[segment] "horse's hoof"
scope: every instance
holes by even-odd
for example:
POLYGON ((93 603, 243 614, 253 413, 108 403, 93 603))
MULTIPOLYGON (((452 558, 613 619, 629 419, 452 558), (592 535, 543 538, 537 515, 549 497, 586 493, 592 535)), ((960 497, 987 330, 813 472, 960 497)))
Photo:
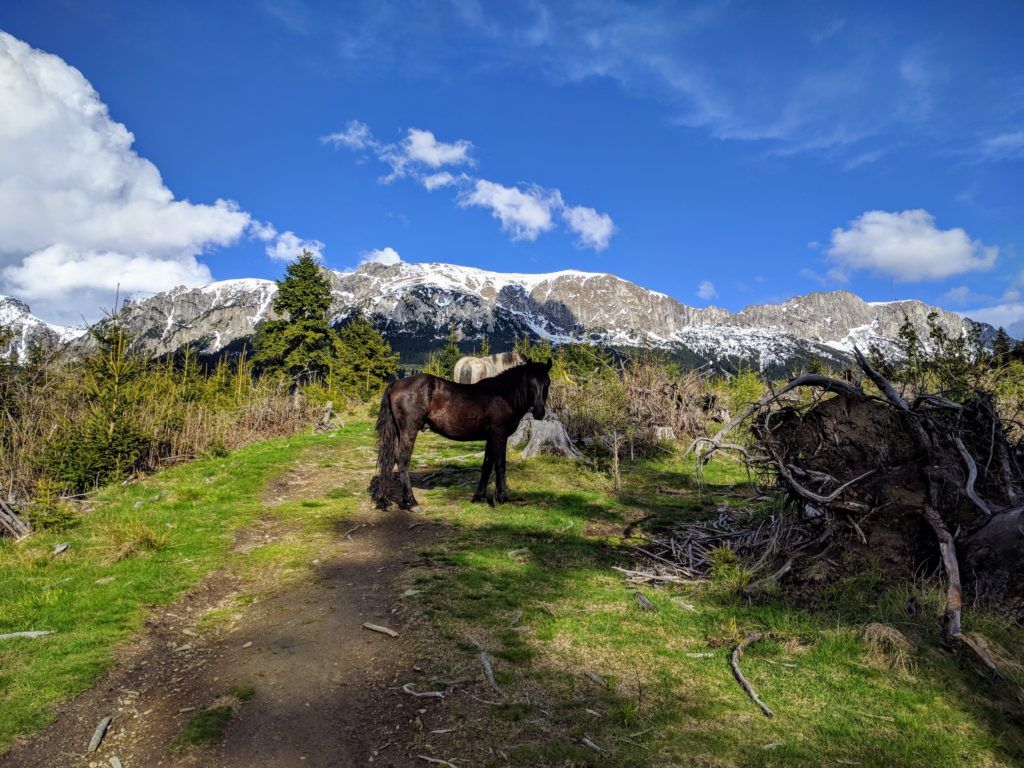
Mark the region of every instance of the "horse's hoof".
POLYGON ((507 494, 496 494, 494 498, 495 504, 499 504, 498 505, 507 503, 509 500, 507 494))
POLYGON ((475 504, 479 504, 488 503, 486 495, 480 494, 475 494, 470 501, 475 504))
POLYGON ((423 508, 420 504, 415 504, 409 508, 408 511, 414 513, 418 514, 423 512, 423 508))

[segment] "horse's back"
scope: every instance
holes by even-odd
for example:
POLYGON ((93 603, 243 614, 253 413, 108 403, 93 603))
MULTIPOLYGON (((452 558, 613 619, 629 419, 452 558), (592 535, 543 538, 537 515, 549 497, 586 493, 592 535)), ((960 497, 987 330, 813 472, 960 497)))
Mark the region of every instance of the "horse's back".
POLYGON ((459 383, 466 384, 473 384, 485 378, 491 378, 511 368, 526 362, 525 358, 519 351, 509 351, 482 357, 467 356, 460 359, 456 364, 454 370, 454 380, 459 383))

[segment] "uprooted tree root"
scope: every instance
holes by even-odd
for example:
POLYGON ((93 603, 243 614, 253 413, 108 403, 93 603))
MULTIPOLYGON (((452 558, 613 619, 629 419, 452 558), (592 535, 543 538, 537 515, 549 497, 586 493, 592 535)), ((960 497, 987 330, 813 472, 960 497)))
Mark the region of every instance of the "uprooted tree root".
POLYGON ((798 377, 756 403, 726 425, 714 437, 697 439, 690 447, 704 462, 719 450, 740 452, 754 472, 773 475, 789 497, 819 529, 847 528, 867 546, 870 536, 899 534, 910 548, 937 547, 947 581, 944 638, 952 648, 969 650, 996 676, 1000 671, 982 638, 964 632, 961 617, 965 586, 961 575, 969 575, 967 588, 974 598, 1012 615, 1024 615, 1024 476, 1020 445, 1011 444, 1009 427, 1001 420, 990 395, 979 390, 960 404, 934 394, 921 394, 909 401, 855 349, 858 366, 881 394, 869 394, 858 384, 815 374, 798 377), (755 444, 749 449, 725 441, 730 431, 748 421, 755 444), (797 391, 812 390, 813 398, 793 398, 797 391))

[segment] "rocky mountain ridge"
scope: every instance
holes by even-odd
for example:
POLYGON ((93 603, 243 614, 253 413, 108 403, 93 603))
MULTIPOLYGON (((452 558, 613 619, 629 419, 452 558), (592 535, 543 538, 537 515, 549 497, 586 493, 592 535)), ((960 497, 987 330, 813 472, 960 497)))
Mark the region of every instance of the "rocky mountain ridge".
POLYGON ((14 357, 21 361, 25 359, 27 353, 33 346, 42 345, 50 347, 62 345, 73 340, 84 333, 84 330, 51 324, 31 314, 30 306, 14 297, 0 295, 0 328, 10 333, 9 337, 0 330, 0 357, 14 357))
MULTIPOLYGON (((469 350, 486 334, 493 348, 504 348, 523 335, 559 343, 587 341, 625 347, 646 346, 664 349, 687 363, 751 364, 763 369, 784 366, 790 361, 815 355, 835 362, 845 361, 854 343, 890 347, 905 317, 924 330, 929 312, 939 312, 939 321, 949 332, 960 333, 975 323, 915 300, 869 303, 846 291, 810 293, 778 304, 752 305, 736 313, 713 307, 695 308, 610 274, 571 270, 541 274, 500 273, 448 264, 403 262, 392 264, 367 263, 348 273, 324 269, 332 287, 334 320, 339 323, 354 312, 363 312, 403 355, 404 362, 418 363, 454 329, 469 350)), ((126 304, 123 315, 128 329, 149 354, 164 356, 189 345, 205 355, 236 351, 249 342, 257 323, 273 316, 274 281, 258 279, 225 280, 197 288, 179 288, 126 304)))

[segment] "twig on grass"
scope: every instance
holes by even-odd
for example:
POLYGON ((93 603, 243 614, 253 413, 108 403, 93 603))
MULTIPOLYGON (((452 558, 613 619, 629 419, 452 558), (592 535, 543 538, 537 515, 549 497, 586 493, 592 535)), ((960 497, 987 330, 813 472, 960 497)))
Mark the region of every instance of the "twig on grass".
POLYGON ((730 665, 735 677, 749 697, 760 709, 766 717, 771 718, 775 715, 760 698, 742 672, 739 666, 739 660, 745 649, 751 645, 764 639, 763 633, 757 632, 748 635, 732 652, 730 659, 730 665))
POLYGON ((490 658, 482 644, 473 635, 468 635, 466 639, 478 649, 480 661, 483 667, 486 679, 491 688, 503 699, 503 694, 495 679, 493 669, 490 658))

